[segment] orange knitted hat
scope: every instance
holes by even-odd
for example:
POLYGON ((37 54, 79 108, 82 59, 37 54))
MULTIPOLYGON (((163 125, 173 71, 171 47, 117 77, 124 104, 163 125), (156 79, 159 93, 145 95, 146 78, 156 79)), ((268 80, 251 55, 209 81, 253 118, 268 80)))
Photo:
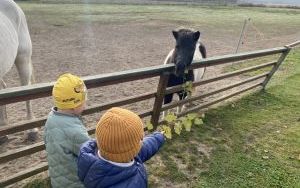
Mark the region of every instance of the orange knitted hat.
POLYGON ((114 107, 107 111, 101 118, 98 123, 96 127, 96 131, 95 136, 96 136, 98 149, 100 150, 101 156, 110 161, 123 163, 128 162, 134 158, 140 150, 144 134, 143 125, 142 121, 139 116, 131 111, 122 108, 114 107))

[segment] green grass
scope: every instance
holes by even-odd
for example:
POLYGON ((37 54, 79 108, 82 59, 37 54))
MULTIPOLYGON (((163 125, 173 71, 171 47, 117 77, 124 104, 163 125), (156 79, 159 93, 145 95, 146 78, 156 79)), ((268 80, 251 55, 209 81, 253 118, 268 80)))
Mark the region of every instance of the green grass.
POLYGON ((48 178, 44 178, 46 179, 36 179, 29 183, 24 186, 23 188, 50 188, 51 186, 50 179, 48 178))
POLYGON ((300 23, 300 9, 268 8, 221 7, 200 6, 160 5, 128 5, 106 4, 47 4, 37 3, 19 2, 22 8, 33 24, 37 16, 41 22, 42 21, 52 24, 61 24, 70 25, 87 21, 104 23, 110 23, 139 22, 158 20, 160 21, 181 23, 182 26, 188 25, 189 26, 193 25, 200 28, 204 28, 210 31, 216 28, 216 26, 223 28, 218 30, 218 32, 233 32, 238 35, 245 18, 251 18, 253 23, 259 28, 263 28, 263 32, 277 34, 283 31, 298 31, 300 23))
POLYGON ((251 187, 300 187, 300 91, 300 50, 295 50, 288 58, 281 70, 272 81, 271 85, 266 92, 258 92, 243 98, 232 105, 228 105, 209 110, 206 114, 204 127, 195 127, 191 133, 187 133, 168 142, 160 152, 159 158, 164 164, 162 169, 157 167, 157 162, 153 160, 148 164, 150 177, 150 183, 151 187, 164 187, 164 182, 174 182, 173 186, 179 184, 183 187, 226 187, 230 188, 251 187), (211 149, 210 157, 208 158, 198 150, 204 146, 211 149), (174 162, 180 160, 180 164, 185 163, 191 163, 180 170, 179 165, 174 162), (286 70, 290 71, 286 75, 286 70))

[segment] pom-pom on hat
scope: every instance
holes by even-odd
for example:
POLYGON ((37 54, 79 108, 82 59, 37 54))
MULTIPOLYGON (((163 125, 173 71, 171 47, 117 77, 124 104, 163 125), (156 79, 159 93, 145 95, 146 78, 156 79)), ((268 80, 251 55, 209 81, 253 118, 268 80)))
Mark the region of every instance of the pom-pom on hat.
POLYGON ((101 118, 98 123, 96 127, 96 133, 97 145, 100 152, 101 156, 110 161, 123 163, 130 162, 138 153, 140 151, 144 134, 143 125, 142 121, 138 115, 131 111, 122 108, 114 107, 107 111, 101 118))
POLYGON ((60 76, 54 85, 52 92, 53 99, 56 107, 60 109, 72 109, 77 107, 83 103, 86 99, 87 92, 86 87, 83 81, 83 80, 76 76, 69 73, 67 73, 60 76))

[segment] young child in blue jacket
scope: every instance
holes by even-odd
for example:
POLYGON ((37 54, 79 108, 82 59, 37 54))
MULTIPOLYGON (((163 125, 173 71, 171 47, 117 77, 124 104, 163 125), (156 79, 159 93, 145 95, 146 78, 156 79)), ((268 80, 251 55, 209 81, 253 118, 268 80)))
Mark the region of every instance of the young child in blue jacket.
POLYGON ((146 170, 143 163, 151 158, 156 153, 163 144, 165 140, 164 135, 160 131, 144 137, 143 124, 138 115, 128 110, 120 108, 112 108, 103 115, 97 125, 95 134, 96 140, 92 140, 88 141, 82 145, 78 158, 78 174, 79 178, 87 188, 143 188, 147 187, 148 183, 146 170))

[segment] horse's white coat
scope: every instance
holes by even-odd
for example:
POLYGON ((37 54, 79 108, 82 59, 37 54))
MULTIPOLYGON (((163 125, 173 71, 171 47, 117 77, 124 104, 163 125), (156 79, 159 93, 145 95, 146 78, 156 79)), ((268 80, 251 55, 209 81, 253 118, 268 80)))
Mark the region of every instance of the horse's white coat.
MULTIPOLYGON (((7 72, 11 69, 14 64, 16 65, 18 72, 20 77, 21 85, 26 85, 31 84, 32 68, 31 58, 32 52, 32 45, 26 20, 25 16, 23 12, 19 6, 12 0, 0 0, 0 89, 6 87, 3 78, 7 72)), ((6 124, 6 117, 5 106, 0 106, 0 125, 6 124)), ((29 101, 26 102, 27 110, 27 118, 32 118, 31 106, 29 101)))

